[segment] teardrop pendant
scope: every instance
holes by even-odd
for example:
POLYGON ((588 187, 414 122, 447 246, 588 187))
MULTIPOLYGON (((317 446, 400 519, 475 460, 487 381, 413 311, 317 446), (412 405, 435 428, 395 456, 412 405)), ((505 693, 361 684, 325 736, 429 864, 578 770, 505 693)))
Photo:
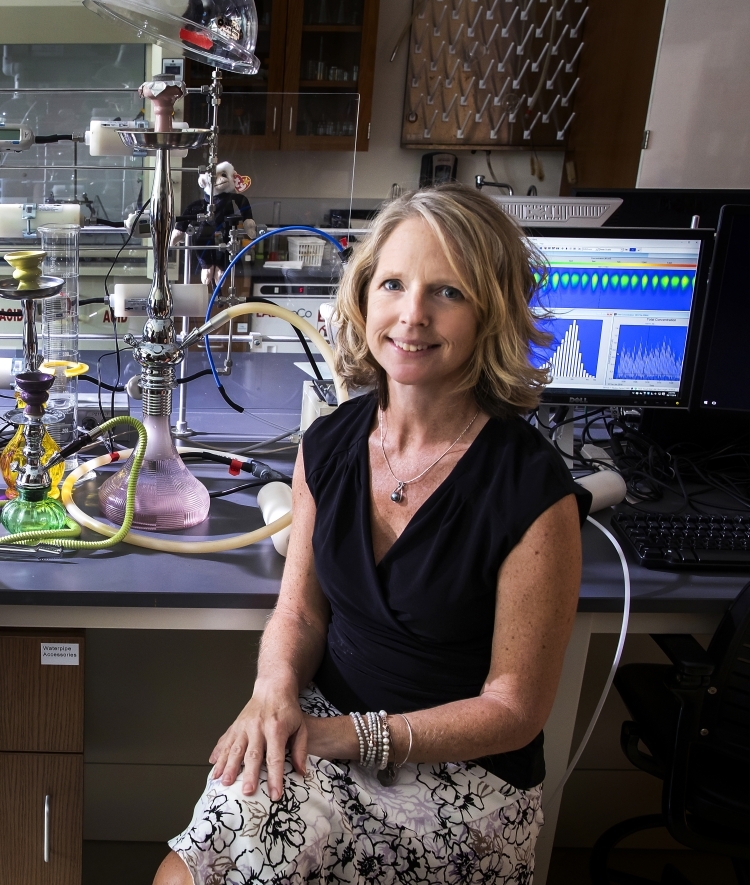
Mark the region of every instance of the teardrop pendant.
POLYGON ((400 503, 403 499, 403 495, 404 483, 400 481, 397 487, 391 494, 391 500, 395 503, 400 503))

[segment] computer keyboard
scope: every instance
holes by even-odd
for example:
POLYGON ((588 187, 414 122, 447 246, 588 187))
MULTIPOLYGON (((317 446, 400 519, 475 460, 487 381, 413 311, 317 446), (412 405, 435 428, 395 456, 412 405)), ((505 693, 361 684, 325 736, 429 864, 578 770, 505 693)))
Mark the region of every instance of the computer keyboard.
POLYGON ((619 512, 612 517, 612 525, 615 531, 628 545, 645 568, 656 569, 700 571, 719 570, 750 571, 750 517, 742 516, 642 513, 635 514, 619 512))

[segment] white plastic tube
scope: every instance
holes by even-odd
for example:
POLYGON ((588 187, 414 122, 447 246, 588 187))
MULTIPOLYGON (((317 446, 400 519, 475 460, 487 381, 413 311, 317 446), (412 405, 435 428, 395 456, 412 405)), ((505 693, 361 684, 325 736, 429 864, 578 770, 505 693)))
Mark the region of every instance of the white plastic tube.
MULTIPOLYGON (((292 491, 288 484, 281 482, 269 482, 258 491, 257 499, 264 521, 268 525, 282 519, 292 511, 292 491)), ((288 527, 272 535, 272 541, 277 552, 286 558, 288 548, 291 526, 288 527)))

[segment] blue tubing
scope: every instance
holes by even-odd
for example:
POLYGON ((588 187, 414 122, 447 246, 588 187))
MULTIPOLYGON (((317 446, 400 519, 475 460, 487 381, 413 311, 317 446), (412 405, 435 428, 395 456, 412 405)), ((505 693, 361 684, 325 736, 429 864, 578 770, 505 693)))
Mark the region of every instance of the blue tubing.
MULTIPOLYGON (((234 265, 256 244, 270 237, 287 232, 310 232, 326 240, 337 248, 341 253, 345 248, 333 237, 314 227, 301 225, 299 226, 287 226, 278 228, 260 235, 240 251, 231 261, 220 278, 209 301, 204 321, 209 322, 212 309, 224 282, 234 265)), ((224 390, 215 366, 208 335, 204 336, 206 351, 210 369, 219 390, 224 390)))

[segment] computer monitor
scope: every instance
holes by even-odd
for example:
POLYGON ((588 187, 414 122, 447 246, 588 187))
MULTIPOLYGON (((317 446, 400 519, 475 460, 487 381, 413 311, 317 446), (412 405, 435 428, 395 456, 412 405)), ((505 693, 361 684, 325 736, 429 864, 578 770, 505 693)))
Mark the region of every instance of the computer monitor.
POLYGON ((750 336, 750 280, 747 272, 748 256, 750 252, 750 205, 726 205, 721 212, 707 290, 705 316, 698 352, 693 402, 698 409, 715 410, 750 411, 750 360, 748 356, 748 340, 750 336))
POLYGON ((547 278, 531 302, 541 328, 554 336, 549 348, 533 348, 532 362, 549 368, 552 379, 542 398, 546 403, 622 406, 687 408, 692 381, 713 232, 704 230, 621 229, 601 228, 572 231, 566 229, 535 231, 528 236, 545 261, 547 278))

